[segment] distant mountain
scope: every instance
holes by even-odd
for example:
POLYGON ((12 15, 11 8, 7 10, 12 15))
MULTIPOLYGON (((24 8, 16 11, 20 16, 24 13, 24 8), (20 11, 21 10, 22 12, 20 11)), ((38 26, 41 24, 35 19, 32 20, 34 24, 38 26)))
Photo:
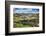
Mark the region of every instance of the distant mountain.
POLYGON ((14 16, 34 16, 35 14, 40 14, 38 13, 33 14, 35 13, 33 13, 14 13, 14 16))

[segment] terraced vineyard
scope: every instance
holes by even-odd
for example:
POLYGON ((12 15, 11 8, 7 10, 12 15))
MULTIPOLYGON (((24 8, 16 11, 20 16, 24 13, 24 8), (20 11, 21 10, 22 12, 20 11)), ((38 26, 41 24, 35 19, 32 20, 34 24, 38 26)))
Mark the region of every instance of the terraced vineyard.
POLYGON ((14 22, 13 20, 14 28, 26 27, 39 27, 39 13, 33 14, 34 13, 29 14, 31 13, 26 14, 22 13, 18 14, 19 13, 16 13, 13 15, 14 19, 13 17, 14 22))

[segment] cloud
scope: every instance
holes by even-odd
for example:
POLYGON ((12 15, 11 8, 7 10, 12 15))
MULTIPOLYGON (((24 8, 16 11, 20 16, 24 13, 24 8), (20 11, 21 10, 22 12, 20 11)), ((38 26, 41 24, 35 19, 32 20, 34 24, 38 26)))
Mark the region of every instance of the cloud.
POLYGON ((14 8, 13 12, 14 10, 14 13, 35 13, 39 12, 39 9, 37 8, 14 8))

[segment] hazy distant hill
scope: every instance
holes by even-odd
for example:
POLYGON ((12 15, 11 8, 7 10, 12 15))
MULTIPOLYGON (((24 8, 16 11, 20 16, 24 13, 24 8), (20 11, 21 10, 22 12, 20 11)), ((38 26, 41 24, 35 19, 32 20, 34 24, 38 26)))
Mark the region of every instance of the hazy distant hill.
POLYGON ((23 15, 28 16, 34 15, 39 13, 14 13, 15 16, 25 16, 23 15))

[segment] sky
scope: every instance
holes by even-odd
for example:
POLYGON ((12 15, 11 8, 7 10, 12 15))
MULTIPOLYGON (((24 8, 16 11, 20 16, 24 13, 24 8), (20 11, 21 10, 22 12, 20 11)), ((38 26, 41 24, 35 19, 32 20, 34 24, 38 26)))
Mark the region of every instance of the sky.
POLYGON ((14 13, 39 13, 39 9, 37 8, 15 8, 13 9, 14 13))

